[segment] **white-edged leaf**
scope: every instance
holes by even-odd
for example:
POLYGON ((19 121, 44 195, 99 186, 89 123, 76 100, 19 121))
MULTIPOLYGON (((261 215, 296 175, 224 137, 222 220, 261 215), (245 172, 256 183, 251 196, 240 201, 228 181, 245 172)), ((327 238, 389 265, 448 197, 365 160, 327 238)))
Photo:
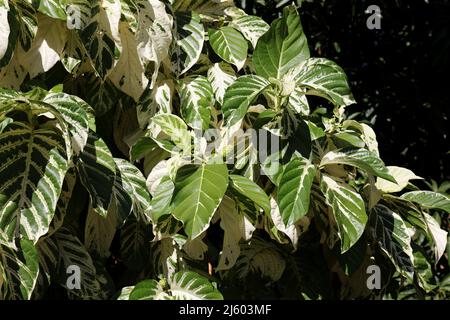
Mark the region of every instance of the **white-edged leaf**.
POLYGON ((313 95, 317 95, 325 98, 331 101, 335 105, 339 106, 344 105, 346 106, 355 103, 345 74, 342 68, 332 61, 322 58, 310 58, 302 64, 296 67, 295 67, 299 72, 296 77, 297 86, 308 89, 306 94, 313 95))
MULTIPOLYGON (((119 23, 121 15, 121 5, 119 0, 105 0, 100 2, 89 0, 89 4, 91 7, 89 14, 89 21, 80 31, 80 37, 90 59, 91 63, 97 74, 101 79, 105 79, 108 74, 115 64, 115 59, 118 53, 120 46, 119 23)), ((78 3, 73 3, 73 10, 78 9, 80 13, 86 4, 81 4, 77 7, 78 3)))
POLYGON ((405 193, 400 197, 409 201, 414 202, 418 204, 422 207, 428 209, 437 209, 445 211, 450 214, 450 198, 443 194, 435 192, 429 191, 413 191, 405 193))
POLYGON ((264 89, 270 85, 270 82, 264 78, 256 75, 246 75, 238 78, 227 89, 224 96, 223 111, 224 116, 228 125, 232 125, 236 123, 245 116, 250 105, 264 89))
POLYGON ((24 300, 30 299, 36 284, 39 272, 39 263, 38 254, 36 249, 31 241, 25 239, 21 239, 17 249, 13 249, 0 244, 0 278, 3 278, 0 282, 0 299, 4 300, 8 299, 13 300, 19 299, 24 300))
POLYGON ((208 73, 207 76, 210 83, 214 92, 216 100, 222 105, 224 96, 227 89, 236 79, 235 73, 233 69, 229 64, 222 62, 216 63, 208 69, 208 73))
POLYGON ((8 21, 8 16, 9 8, 8 1, 6 1, 1 4, 0 5, 0 60, 1 62, 3 58, 7 52, 9 41, 8 41, 10 34, 10 27, 8 21))
POLYGON ((152 123, 158 125, 165 134, 182 150, 190 150, 190 136, 186 123, 182 119, 175 115, 169 114, 158 114, 152 118, 152 123))
POLYGON ((294 6, 284 8, 283 17, 275 20, 268 31, 260 37, 253 54, 253 64, 257 75, 267 78, 274 77, 272 78, 280 79, 292 68, 298 65, 310 57, 310 55, 306 37, 303 32, 303 30, 298 13, 294 6))
POLYGON ((22 122, 12 122, 0 134, 0 179, 2 183, 0 187, 0 243, 13 246, 14 238, 21 236, 36 243, 41 236, 47 233, 51 221, 53 217, 65 175, 68 169, 68 162, 65 142, 61 134, 52 130, 43 128, 37 128, 22 122))
POLYGON ((84 148, 87 142, 89 131, 89 119, 86 110, 82 107, 77 99, 65 93, 49 93, 42 101, 55 107, 61 115, 68 126, 72 142, 72 148, 76 154, 79 154, 84 148))
POLYGON ((278 203, 283 222, 287 228, 296 222, 308 213, 309 208, 311 187, 316 173, 316 167, 306 159, 300 156, 297 156, 290 160, 290 161, 285 167, 281 176, 277 193, 278 197, 278 203))
POLYGON ((251 180, 243 176, 237 175, 230 175, 230 186, 233 191, 236 192, 239 197, 244 197, 249 199, 263 209, 266 213, 270 213, 270 202, 269 198, 265 192, 261 187, 251 180))
POLYGON ((109 77, 116 87, 133 98, 137 102, 147 86, 149 81, 145 75, 145 70, 138 52, 138 44, 134 35, 129 28, 126 22, 121 21, 119 24, 119 28, 122 50, 120 57, 116 65, 109 74, 109 77))
POLYGON ((174 21, 177 35, 176 39, 176 43, 172 51, 172 64, 174 71, 180 75, 188 71, 199 59, 203 46, 205 38, 205 31, 203 26, 197 13, 193 12, 176 12, 174 21))
POLYGON ((414 271, 413 261, 414 261, 411 243, 411 237, 405 224, 401 217, 396 213, 383 205, 379 204, 373 208, 372 213, 371 220, 373 220, 372 225, 374 229, 375 235, 374 235, 383 251, 386 253, 398 270, 400 272, 405 272, 411 278, 414 271))
POLYGON ((259 272, 262 277, 266 277, 273 281, 278 281, 284 273, 286 266, 286 262, 279 251, 270 241, 266 241, 259 238, 252 238, 251 243, 241 245, 241 254, 235 266, 236 270, 238 270, 238 277, 241 279, 245 278, 250 272, 259 272))
POLYGON ((101 215, 105 217, 113 194, 113 187, 116 169, 114 160, 107 146, 103 140, 95 135, 93 132, 90 132, 86 146, 80 155, 80 158, 77 166, 81 181, 90 194, 91 204, 94 210, 95 210, 101 215))
POLYGON ((428 228, 428 232, 431 237, 432 242, 434 242, 435 263, 437 264, 439 260, 445 252, 447 245, 447 238, 448 232, 442 229, 441 228, 436 220, 430 215, 424 213, 424 217, 428 228))
POLYGON ((244 66, 247 56, 248 46, 247 42, 242 35, 238 31, 231 27, 226 26, 219 29, 214 29, 210 28, 208 31, 209 37, 209 42, 211 46, 218 56, 227 62, 232 64, 236 66, 239 71, 244 66))
POLYGON ((34 40, 29 50, 25 53, 21 59, 21 63, 29 73, 31 78, 32 78, 41 73, 49 71, 59 60, 67 40, 67 34, 64 22, 46 16, 40 15, 38 21, 38 29, 34 40))
POLYGON ((175 299, 180 300, 223 300, 223 296, 208 280, 208 279, 194 272, 190 271, 180 271, 175 273, 169 283, 170 287, 171 296, 175 299))
POLYGON ((196 76, 183 79, 180 91, 181 114, 189 126, 195 129, 208 129, 211 115, 211 111, 214 101, 214 97, 213 90, 210 83, 206 77, 202 76, 196 76))
POLYGON ((129 295, 129 300, 165 300, 169 299, 169 295, 165 292, 161 285, 155 280, 150 279, 148 280, 144 280, 136 284, 129 295))
POLYGON ((60 258, 60 267, 62 271, 62 279, 60 279, 60 284, 67 288, 70 295, 79 299, 83 299, 87 300, 92 299, 104 299, 101 285, 98 279, 96 269, 93 261, 86 249, 77 237, 71 233, 71 231, 63 227, 55 234, 55 240, 57 245, 60 258), (81 272, 80 283, 80 289, 76 290, 70 290, 67 286, 67 272, 69 266, 78 266, 81 272))
POLYGON ((364 202, 360 195, 355 191, 351 189, 348 185, 338 182, 326 175, 322 175, 321 186, 322 193, 325 195, 326 202, 332 209, 338 228, 339 235, 341 239, 341 252, 343 253, 352 247, 363 234, 367 220, 367 216, 364 202))
POLYGON ((380 190, 387 193, 391 193, 398 192, 404 189, 408 184, 410 180, 417 179, 424 179, 417 176, 410 170, 402 167, 392 166, 386 166, 389 173, 396 181, 396 183, 391 182, 381 178, 377 178, 375 186, 380 190))
POLYGON ((236 18, 232 20, 231 25, 240 31, 244 36, 252 45, 255 48, 260 37, 269 30, 269 26, 264 20, 259 17, 251 15, 244 15, 236 18))
POLYGON ((383 161, 375 154, 363 148, 359 149, 346 148, 331 151, 324 155, 321 161, 320 166, 335 164, 343 164, 347 165, 354 166, 368 173, 385 179, 394 183, 396 182, 394 177, 390 174, 383 161))
POLYGON ((228 170, 226 164, 204 164, 199 166, 193 165, 187 165, 182 167, 178 170, 175 182, 175 189, 172 202, 172 215, 177 219, 183 222, 185 231, 190 239, 193 239, 199 235, 207 228, 214 213, 221 201, 224 195, 228 185, 228 170))

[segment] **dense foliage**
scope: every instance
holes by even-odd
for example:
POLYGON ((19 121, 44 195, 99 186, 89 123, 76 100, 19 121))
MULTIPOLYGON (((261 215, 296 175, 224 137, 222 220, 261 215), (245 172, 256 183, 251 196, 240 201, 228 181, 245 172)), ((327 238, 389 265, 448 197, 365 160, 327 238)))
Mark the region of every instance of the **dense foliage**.
POLYGON ((446 259, 447 234, 440 226, 440 214, 450 213, 450 197, 438 192, 419 190, 410 180, 422 179, 406 168, 385 165, 380 158, 375 132, 367 124, 346 118, 345 107, 355 103, 344 70, 331 60, 311 56, 296 7, 290 5, 271 25, 235 7, 232 1, 182 0, 70 0, 0 1, 0 112, 0 298, 23 299, 63 296, 72 299, 168 299, 291 298, 300 299, 405 298, 404 288, 412 288, 411 297, 448 298, 449 276, 434 267, 441 258, 446 259), (381 268, 381 287, 372 291, 367 285, 368 269, 372 264, 381 268), (81 269, 80 288, 71 288, 67 278, 74 266, 81 269))
MULTIPOLYGON (((450 2, 445 0, 399 0, 393 1, 371 0, 295 0, 300 6, 303 27, 307 36, 312 55, 331 59, 337 63, 345 70, 350 82, 353 94, 357 103, 347 108, 347 114, 359 121, 368 121, 377 133, 380 152, 385 162, 398 164, 419 173, 422 177, 439 181, 450 180, 450 136, 448 130, 448 119, 450 119, 450 99, 447 93, 447 83, 443 80, 450 71, 450 18, 450 2), (367 29, 366 22, 372 13, 365 13, 369 5, 378 5, 381 11, 381 29, 367 29)), ((283 7, 292 2, 281 0, 263 0, 249 1, 241 0, 235 2, 248 12, 260 15, 267 21, 271 21, 280 15, 283 7)))

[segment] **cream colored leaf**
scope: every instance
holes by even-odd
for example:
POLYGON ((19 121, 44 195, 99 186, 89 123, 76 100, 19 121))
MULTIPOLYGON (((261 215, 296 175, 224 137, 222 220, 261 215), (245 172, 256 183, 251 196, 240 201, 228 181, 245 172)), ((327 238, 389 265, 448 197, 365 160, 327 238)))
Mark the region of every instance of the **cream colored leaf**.
POLYGON ((110 73, 109 77, 115 86, 130 96, 137 102, 147 86, 149 80, 145 76, 145 71, 138 54, 137 47, 137 42, 135 37, 129 28, 126 22, 120 21, 120 32, 122 47, 122 52, 118 62, 114 69, 110 73))
POLYGON ((30 50, 27 51, 21 60, 21 62, 24 67, 29 73, 31 78, 33 78, 39 74, 49 70, 60 60, 60 56, 67 40, 67 31, 64 22, 59 20, 42 15, 38 15, 38 28, 36 36, 31 46, 30 50))
POLYGON ((410 180, 417 179, 424 179, 418 176, 417 176, 410 170, 402 167, 392 166, 387 166, 389 174, 393 176, 398 183, 394 183, 378 177, 375 186, 380 190, 387 193, 391 193, 398 192, 404 189, 408 184, 410 180))

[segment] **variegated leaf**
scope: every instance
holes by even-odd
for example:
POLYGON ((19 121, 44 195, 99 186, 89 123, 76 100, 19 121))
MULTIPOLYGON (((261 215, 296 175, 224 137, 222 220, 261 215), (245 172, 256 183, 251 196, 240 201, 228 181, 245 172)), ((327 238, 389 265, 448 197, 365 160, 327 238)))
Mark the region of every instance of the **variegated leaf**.
POLYGON ((209 126, 211 114, 211 110, 214 100, 213 90, 208 79, 203 76, 197 76, 195 77, 191 77, 184 80, 180 89, 181 114, 188 125, 195 129, 207 129, 209 126))
POLYGON ((68 168, 68 162, 65 143, 60 133, 49 129, 37 128, 23 122, 11 122, 0 135, 0 180, 2 184, 0 188, 0 242, 6 245, 13 246, 15 238, 21 235, 35 243, 43 235, 47 233, 51 221, 53 217, 65 175, 68 168))

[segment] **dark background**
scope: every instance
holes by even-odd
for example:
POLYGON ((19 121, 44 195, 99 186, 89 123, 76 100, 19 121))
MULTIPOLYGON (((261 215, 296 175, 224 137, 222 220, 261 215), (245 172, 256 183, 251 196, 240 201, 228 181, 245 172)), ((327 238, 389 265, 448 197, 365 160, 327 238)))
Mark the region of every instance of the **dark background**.
MULTIPOLYGON (((348 107, 347 114, 359 120, 365 120, 371 124, 377 134, 381 157, 387 165, 394 165, 406 167, 428 180, 433 179, 439 182, 450 179, 450 152, 449 133, 450 99, 450 1, 442 0, 388 0, 382 1, 368 0, 306 0, 298 1, 303 27, 309 42, 311 56, 328 58, 338 63, 346 71, 357 104, 348 107), (365 12, 369 5, 379 5, 382 17, 380 30, 369 30, 365 24, 370 15, 365 12)), ((277 8, 277 1, 272 0, 244 1, 235 1, 249 14, 258 14, 269 23, 281 14, 283 6, 288 5, 292 0, 277 8)))

